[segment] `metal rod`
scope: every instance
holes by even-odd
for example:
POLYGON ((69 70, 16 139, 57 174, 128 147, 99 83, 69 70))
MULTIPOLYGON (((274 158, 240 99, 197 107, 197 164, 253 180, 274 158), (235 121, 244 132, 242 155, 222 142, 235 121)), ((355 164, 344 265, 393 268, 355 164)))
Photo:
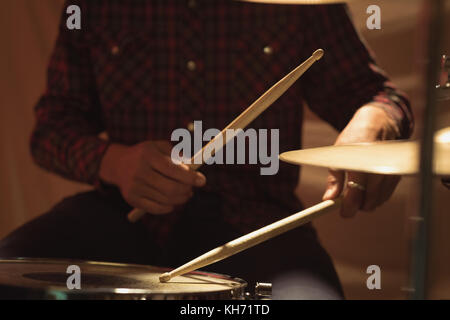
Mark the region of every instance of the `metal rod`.
POLYGON ((443 23, 443 0, 433 0, 429 2, 430 8, 428 39, 428 64, 426 82, 427 80, 426 103, 422 135, 421 148, 420 171, 420 195, 419 214, 420 220, 416 222, 418 225, 417 232, 413 240, 412 248, 413 252, 411 268, 411 288, 409 298, 416 300, 427 299, 428 289, 427 285, 429 234, 430 222, 433 210, 433 167, 434 135, 436 122, 437 98, 436 81, 438 77, 440 55, 443 23))

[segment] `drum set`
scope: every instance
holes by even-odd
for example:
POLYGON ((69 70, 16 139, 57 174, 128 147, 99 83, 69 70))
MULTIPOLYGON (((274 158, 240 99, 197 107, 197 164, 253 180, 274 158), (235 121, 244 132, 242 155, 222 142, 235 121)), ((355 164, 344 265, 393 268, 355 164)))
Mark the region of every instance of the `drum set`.
MULTIPOLYGON (((241 279, 219 274, 196 271, 201 268, 226 258, 297 227, 333 210, 340 206, 340 199, 326 201, 250 233, 212 250, 176 269, 170 269, 152 266, 89 261, 20 258, 0 260, 0 299, 56 299, 63 300, 82 299, 147 300, 262 299, 271 299, 271 283, 257 283, 254 296, 247 292, 247 283, 241 279), (73 289, 68 284, 69 266, 77 266, 81 272, 81 288, 73 289)), ((307 165, 385 175, 421 175, 421 141, 390 141, 383 142, 333 146, 286 152, 280 155, 280 160, 297 165, 307 165)), ((226 136, 226 129, 243 129, 274 102, 325 53, 319 48, 312 56, 287 75, 266 92, 223 130, 220 137, 224 145, 235 136, 226 136)), ((432 175, 442 178, 444 183, 450 183, 450 126, 435 132, 433 140, 432 175)), ((442 72, 447 74, 447 80, 438 86, 441 100, 450 100, 450 60, 448 56, 443 56, 442 72)), ((320 4, 344 2, 336 0, 284 0, 277 3, 290 4, 320 4)), ((129 214, 129 221, 136 222, 145 212, 136 209, 129 214)), ((203 157, 203 153, 208 144, 192 158, 203 157)), ((252 2, 278 2, 275 0, 245 0, 252 2)), ((191 170, 197 170, 201 165, 197 165, 191 170)), ((214 138, 209 144, 216 143, 214 138)))

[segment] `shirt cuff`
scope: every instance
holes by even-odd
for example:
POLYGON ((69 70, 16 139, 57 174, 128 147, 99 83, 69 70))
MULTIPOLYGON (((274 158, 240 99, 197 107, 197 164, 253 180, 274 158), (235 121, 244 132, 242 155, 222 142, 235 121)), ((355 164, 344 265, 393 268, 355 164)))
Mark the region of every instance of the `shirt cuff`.
POLYGON ((406 139, 410 137, 412 129, 406 116, 401 106, 400 106, 403 102, 397 97, 391 97, 386 94, 375 96, 373 101, 368 104, 383 109, 390 118, 395 122, 397 129, 398 134, 396 139, 406 139))
POLYGON ((103 158, 111 142, 98 137, 90 137, 83 140, 83 147, 78 151, 84 154, 82 157, 79 157, 78 170, 79 168, 79 175, 78 180, 85 181, 93 186, 97 189, 101 190, 105 188, 105 183, 101 180, 99 176, 100 166, 103 158))

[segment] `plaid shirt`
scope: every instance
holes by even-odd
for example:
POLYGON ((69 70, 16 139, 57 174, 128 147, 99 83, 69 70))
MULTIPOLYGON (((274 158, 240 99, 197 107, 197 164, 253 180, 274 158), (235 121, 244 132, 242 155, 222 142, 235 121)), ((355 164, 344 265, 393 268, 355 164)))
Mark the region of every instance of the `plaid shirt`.
MULTIPOLYGON (((384 102, 386 111, 396 119, 403 138, 409 137, 412 129, 412 117, 407 99, 396 90, 376 63, 356 33, 344 5, 310 6, 257 4, 228 0, 165 0, 133 1, 97 0, 93 1, 72 1, 66 4, 79 4, 82 14, 82 30, 68 30, 65 23, 68 15, 64 13, 58 37, 48 70, 48 88, 36 107, 37 122, 31 141, 32 154, 38 164, 67 178, 100 186, 98 171, 103 154, 111 142, 131 145, 147 140, 169 140, 174 129, 186 127, 195 120, 203 120, 203 128, 223 128, 266 90, 319 48, 325 49, 325 56, 318 62, 272 106, 250 125, 254 129, 280 129, 280 152, 301 148, 302 103, 306 102, 314 112, 338 130, 342 130, 359 107, 374 100, 384 102), (100 132, 106 132, 110 140, 99 139, 100 132)), ((222 205, 218 209, 223 217, 244 233, 298 211, 300 204, 293 193, 298 177, 298 167, 281 163, 278 175, 260 176, 260 165, 206 165, 201 168, 208 180, 206 190, 222 197, 222 205)), ((171 227, 157 222, 167 218, 152 216, 150 224, 161 229, 171 227)))

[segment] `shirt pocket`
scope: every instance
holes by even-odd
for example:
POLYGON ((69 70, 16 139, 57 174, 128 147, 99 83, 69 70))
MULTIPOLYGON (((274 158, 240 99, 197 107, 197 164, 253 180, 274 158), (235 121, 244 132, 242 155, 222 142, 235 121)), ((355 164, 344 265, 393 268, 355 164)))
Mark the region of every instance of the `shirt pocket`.
POLYGON ((150 29, 121 29, 117 31, 101 28, 89 34, 89 43, 92 67, 96 81, 98 99, 100 104, 106 129, 111 140, 126 144, 132 144, 149 139, 153 134, 150 129, 150 121, 154 118, 154 114, 158 111, 155 103, 154 68, 155 63, 154 44, 154 38, 150 29))
POLYGON ((151 94, 153 74, 153 50, 151 30, 146 30, 123 29, 115 31, 104 28, 94 31, 88 36, 89 45, 91 52, 91 61, 96 80, 98 95, 103 108, 106 112, 110 112, 115 109, 128 110, 137 108, 148 102, 151 94))
MULTIPOLYGON (((232 75, 231 92, 234 101, 233 105, 239 106, 242 110, 251 104, 309 56, 302 48, 302 36, 299 32, 298 24, 293 22, 294 16, 280 11, 260 22, 250 19, 242 22, 240 27, 243 31, 234 41, 234 46, 232 62, 232 75)), ((294 84, 297 89, 292 88, 278 99, 274 104, 253 122, 250 126, 254 128, 262 127, 267 128, 283 124, 279 121, 285 118, 286 110, 282 107, 292 105, 298 107, 302 104, 298 84, 294 84)))

